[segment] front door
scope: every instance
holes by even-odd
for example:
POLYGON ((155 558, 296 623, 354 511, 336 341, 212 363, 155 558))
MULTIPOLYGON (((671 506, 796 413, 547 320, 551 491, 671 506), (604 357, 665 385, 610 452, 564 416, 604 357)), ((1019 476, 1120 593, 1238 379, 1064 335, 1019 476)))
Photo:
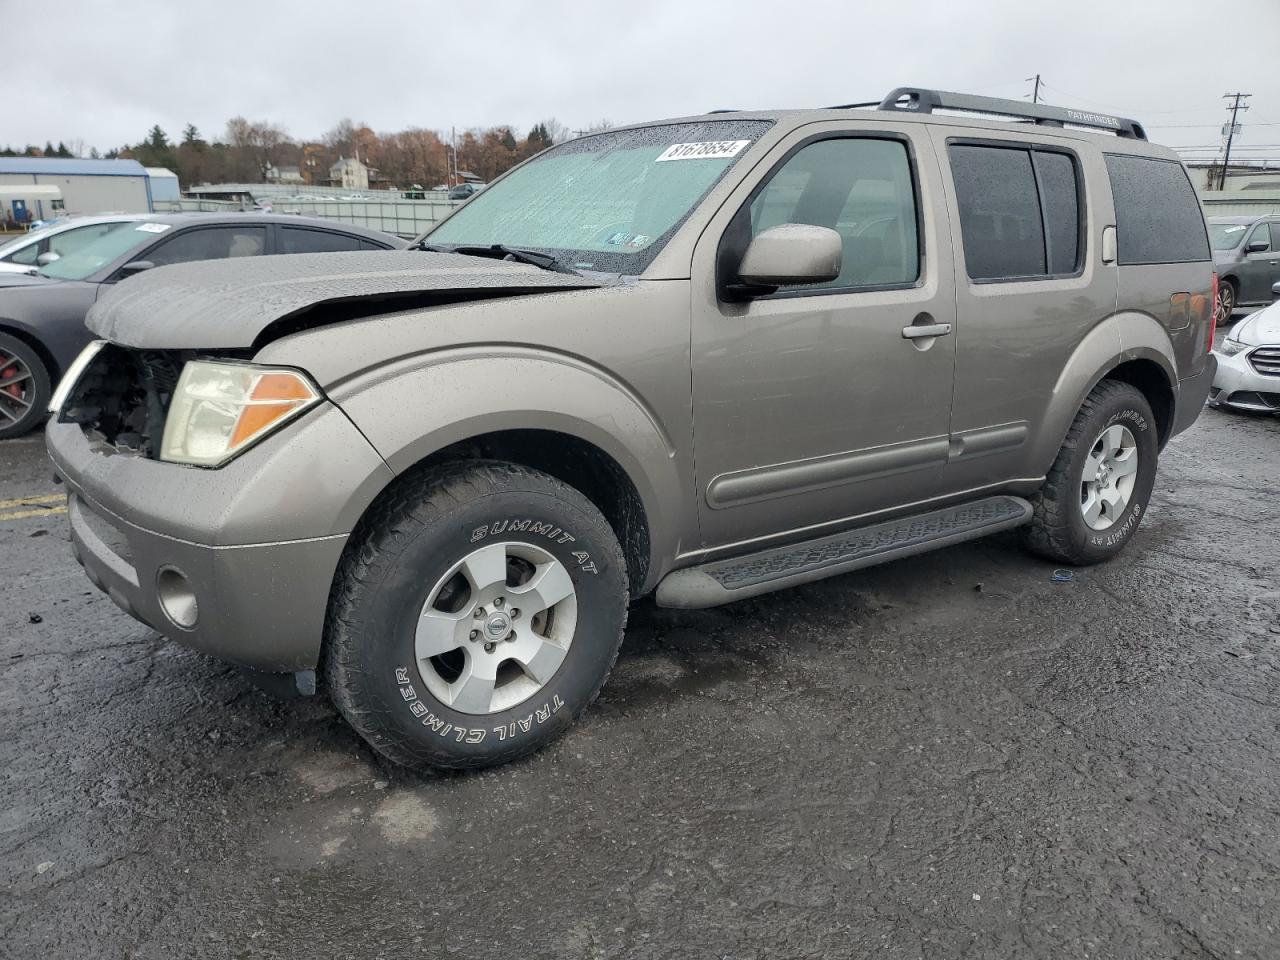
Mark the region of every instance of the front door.
POLYGON ((1271 303, 1271 286, 1280 271, 1280 248, 1274 244, 1270 223, 1263 222, 1256 225, 1245 242, 1243 258, 1238 268, 1240 283, 1239 299, 1242 304, 1271 303), (1257 246, 1258 250, 1250 250, 1250 246, 1257 246))
POLYGON ((948 449, 955 335, 915 337, 909 327, 954 323, 953 269, 941 215, 941 189, 932 147, 921 126, 868 120, 851 127, 833 123, 809 124, 782 141, 730 198, 704 232, 694 256, 692 355, 695 457, 703 547, 744 550, 774 541, 818 536, 870 514, 937 496, 948 449), (843 239, 843 266, 834 283, 790 288, 747 302, 730 302, 717 294, 716 269, 732 274, 750 237, 787 221, 836 229, 843 239))

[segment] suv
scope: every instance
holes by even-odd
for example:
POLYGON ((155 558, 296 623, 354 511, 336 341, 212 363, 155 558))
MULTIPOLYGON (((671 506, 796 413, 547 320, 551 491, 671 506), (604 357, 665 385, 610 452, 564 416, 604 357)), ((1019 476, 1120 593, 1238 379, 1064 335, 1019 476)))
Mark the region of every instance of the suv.
POLYGON ((1280 280, 1280 216, 1207 217, 1216 271, 1220 279, 1217 294, 1215 321, 1220 325, 1229 322, 1236 307, 1269 304, 1273 301, 1273 288, 1280 280))
POLYGON ((1091 564, 1115 555, 1134 535, 1151 494, 1159 449, 1196 419, 1212 381, 1213 272, 1205 225, 1188 177, 1172 151, 1148 144, 1138 123, 1103 115, 923 90, 896 90, 882 103, 790 112, 721 113, 610 130, 559 145, 515 168, 405 251, 196 263, 143 274, 100 300, 88 322, 99 336, 60 385, 46 441, 67 490, 73 550, 91 579, 137 619, 194 648, 287 678, 305 693, 324 685, 345 717, 381 754, 401 763, 473 768, 521 757, 562 733, 596 696, 618 653, 630 600, 651 593, 666 608, 718 605, 1019 526, 1033 551, 1058 563, 1091 564), (1022 121, 947 116, 947 108, 1022 121))

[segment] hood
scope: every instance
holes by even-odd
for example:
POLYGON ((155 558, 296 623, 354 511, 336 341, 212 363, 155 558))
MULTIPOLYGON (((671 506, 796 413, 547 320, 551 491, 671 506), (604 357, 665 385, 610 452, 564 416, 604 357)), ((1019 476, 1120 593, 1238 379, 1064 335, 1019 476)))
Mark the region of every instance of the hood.
POLYGON ((0 273, 0 287, 35 286, 53 285, 61 282, 60 280, 26 272, 5 271, 0 273))
POLYGON ((1232 328, 1228 335, 1230 339, 1252 346, 1267 344, 1280 344, 1280 300, 1270 306, 1251 314, 1232 328))
POLYGON ((125 346, 156 349, 252 348, 290 333, 356 317, 478 299, 600 287, 602 280, 546 271, 530 265, 479 257, 405 250, 401 251, 304 254, 194 262, 149 270, 122 282, 101 296, 85 322, 96 335, 125 346))

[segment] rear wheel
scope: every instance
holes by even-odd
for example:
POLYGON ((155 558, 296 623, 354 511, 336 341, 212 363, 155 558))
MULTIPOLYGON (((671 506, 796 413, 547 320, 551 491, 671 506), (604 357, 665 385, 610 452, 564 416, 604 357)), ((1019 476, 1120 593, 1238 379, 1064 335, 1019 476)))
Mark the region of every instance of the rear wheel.
POLYGON ((15 437, 28 432, 44 419, 50 396, 50 375, 39 355, 26 343, 8 334, 0 333, 0 439, 15 437))
POLYGON ((348 721, 377 751, 402 764, 462 768, 488 766, 524 756, 557 738, 596 696, 615 660, 621 641, 628 599, 625 564, 613 532, 593 503, 555 478, 520 466, 489 461, 448 464, 407 480, 378 506, 352 540, 333 591, 326 633, 325 674, 331 696, 348 721))
POLYGON ((1230 322, 1237 300, 1236 290, 1231 280, 1225 279, 1219 284, 1214 314, 1215 325, 1220 326, 1230 322))
POLYGON ((1131 538, 1146 510, 1154 482, 1158 452, 1157 430, 1149 404, 1140 391, 1126 383, 1105 379, 1089 394, 1076 417, 1040 492, 1033 499, 1033 522, 1026 528, 1028 544, 1034 552, 1054 561, 1082 565, 1097 563, 1117 554, 1131 538))

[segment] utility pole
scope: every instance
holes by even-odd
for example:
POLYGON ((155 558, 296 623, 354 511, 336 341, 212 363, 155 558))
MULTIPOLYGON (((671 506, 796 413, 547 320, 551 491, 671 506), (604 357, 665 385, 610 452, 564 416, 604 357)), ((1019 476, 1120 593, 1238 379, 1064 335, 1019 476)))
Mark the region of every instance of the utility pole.
POLYGON ((1225 183, 1231 152, 1233 140, 1237 125, 1236 120, 1239 111, 1249 109, 1248 105, 1242 102, 1250 98, 1252 94, 1237 92, 1223 95, 1223 99, 1231 100, 1231 120, 1227 132, 1227 139, 1222 170, 1219 180, 1219 191, 1225 189, 1225 183))
POLYGON ((1039 90, 1042 84, 1040 74, 1037 73, 1033 78, 1026 78, 1028 83, 1034 81, 1032 100, 1033 104, 1039 103, 1039 90))

